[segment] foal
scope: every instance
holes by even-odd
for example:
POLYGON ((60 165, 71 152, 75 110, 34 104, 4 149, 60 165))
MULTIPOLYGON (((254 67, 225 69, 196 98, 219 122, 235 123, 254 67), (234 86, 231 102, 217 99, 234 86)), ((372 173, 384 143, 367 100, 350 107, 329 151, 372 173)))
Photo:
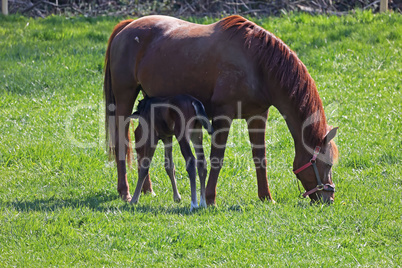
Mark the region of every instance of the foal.
POLYGON ((181 198, 178 192, 176 182, 174 165, 172 155, 172 136, 175 136, 180 146, 181 152, 186 162, 186 169, 189 175, 191 190, 191 210, 198 207, 197 203, 196 182, 196 165, 197 167, 201 186, 200 195, 200 207, 206 207, 205 190, 205 181, 207 173, 206 162, 202 145, 202 124, 209 134, 213 134, 213 128, 209 121, 202 103, 198 100, 188 95, 177 95, 172 97, 158 98, 149 98, 147 95, 139 104, 136 112, 129 117, 139 119, 139 124, 135 131, 136 148, 139 168, 137 185, 131 203, 137 203, 145 179, 148 173, 152 158, 159 140, 163 141, 165 149, 165 169, 171 181, 173 192, 174 201, 180 202, 181 198), (197 161, 195 159, 190 146, 190 139, 192 142, 196 153, 197 161))

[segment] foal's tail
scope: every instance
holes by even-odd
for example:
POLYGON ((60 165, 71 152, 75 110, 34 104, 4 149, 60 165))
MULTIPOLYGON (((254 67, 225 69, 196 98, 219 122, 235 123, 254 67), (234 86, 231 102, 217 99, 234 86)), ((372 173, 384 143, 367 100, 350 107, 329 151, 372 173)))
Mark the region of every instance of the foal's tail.
MULTIPOLYGON (((115 117, 116 101, 112 89, 111 77, 110 66, 110 52, 111 44, 116 35, 122 30, 130 23, 134 20, 124 20, 116 25, 108 41, 108 44, 106 52, 105 61, 104 74, 105 72, 104 81, 104 90, 105 112, 105 120, 106 142, 107 150, 110 158, 114 154, 115 140, 115 135, 114 130, 110 129, 109 122, 110 119, 115 117), (110 135, 114 136, 110 139, 110 135)), ((129 156, 131 155, 130 148, 128 145, 129 151, 127 155, 129 156)), ((127 158, 130 159, 130 157, 127 158)))
POLYGON ((197 116, 199 120, 203 126, 207 131, 210 136, 214 131, 214 129, 209 120, 204 107, 202 103, 201 102, 197 100, 193 100, 192 103, 193 106, 195 110, 197 116))

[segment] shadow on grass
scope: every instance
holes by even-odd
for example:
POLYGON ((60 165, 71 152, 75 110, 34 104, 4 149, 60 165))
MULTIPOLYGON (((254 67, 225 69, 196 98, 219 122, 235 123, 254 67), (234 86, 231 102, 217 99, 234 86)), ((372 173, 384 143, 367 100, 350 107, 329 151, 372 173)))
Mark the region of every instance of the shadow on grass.
MULTIPOLYGON (((12 208, 19 212, 30 212, 34 211, 41 212, 48 212, 59 211, 63 209, 79 209, 86 208, 93 211, 103 212, 118 211, 123 211, 130 212, 134 214, 139 213, 145 214, 149 213, 154 215, 163 214, 191 215, 208 211, 208 213, 212 213, 220 211, 216 207, 212 206, 205 209, 197 209, 193 211, 190 211, 190 206, 184 206, 181 204, 173 204, 169 203, 165 206, 154 204, 141 204, 133 205, 122 201, 117 194, 111 194, 100 193, 84 198, 65 198, 51 197, 46 199, 20 200, 16 199, 10 202, 0 202, 0 207, 7 208, 12 208)), ((232 208, 225 208, 232 211, 242 211, 237 208, 232 208)))
POLYGON ((10 202, 2 202, 2 207, 11 207, 17 210, 22 212, 33 211, 41 211, 45 212, 50 211, 54 211, 63 208, 79 208, 86 207, 95 210, 99 210, 102 206, 102 204, 118 199, 118 194, 112 194, 106 195, 103 193, 101 194, 95 194, 91 196, 84 197, 70 198, 62 198, 53 196, 48 198, 29 200, 20 200, 17 198, 10 202))

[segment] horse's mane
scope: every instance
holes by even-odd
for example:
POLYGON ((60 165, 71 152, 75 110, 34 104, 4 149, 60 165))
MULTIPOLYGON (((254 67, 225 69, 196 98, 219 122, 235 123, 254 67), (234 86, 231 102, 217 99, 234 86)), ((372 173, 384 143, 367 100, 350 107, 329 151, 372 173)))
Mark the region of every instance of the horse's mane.
POLYGON ((327 125, 322 103, 320 98, 314 81, 308 72, 307 69, 294 52, 281 40, 273 34, 258 26, 254 23, 240 16, 234 15, 223 19, 218 23, 223 31, 231 31, 232 36, 239 35, 243 35, 245 41, 245 45, 255 56, 259 61, 259 65, 267 72, 276 78, 281 88, 286 90, 289 97, 299 109, 300 115, 303 120, 309 119, 310 122, 316 122, 306 129, 304 137, 306 142, 310 143, 314 146, 321 143, 327 132, 327 125))

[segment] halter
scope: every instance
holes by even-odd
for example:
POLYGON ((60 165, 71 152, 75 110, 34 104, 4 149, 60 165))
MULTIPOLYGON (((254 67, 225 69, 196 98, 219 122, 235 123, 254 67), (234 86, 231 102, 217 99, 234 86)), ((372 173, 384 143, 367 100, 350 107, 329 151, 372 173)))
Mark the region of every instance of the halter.
POLYGON ((307 163, 298 169, 294 171, 293 171, 296 175, 312 165, 314 170, 317 182, 317 186, 314 188, 310 190, 305 192, 302 196, 305 197, 314 193, 318 191, 322 191, 335 192, 335 185, 333 184, 328 184, 330 183, 324 184, 322 183, 320 177, 316 164, 316 160, 320 152, 321 148, 320 146, 316 146, 314 152, 313 156, 308 163, 307 163))

